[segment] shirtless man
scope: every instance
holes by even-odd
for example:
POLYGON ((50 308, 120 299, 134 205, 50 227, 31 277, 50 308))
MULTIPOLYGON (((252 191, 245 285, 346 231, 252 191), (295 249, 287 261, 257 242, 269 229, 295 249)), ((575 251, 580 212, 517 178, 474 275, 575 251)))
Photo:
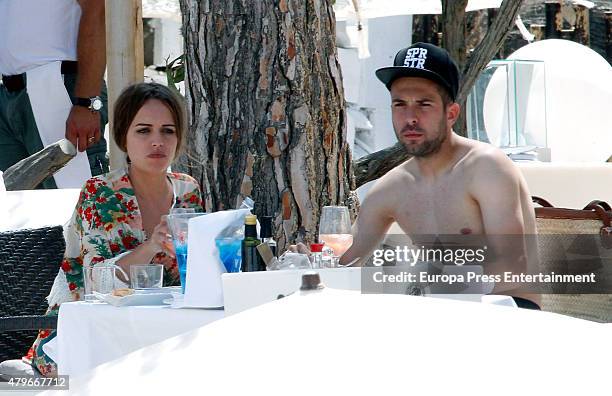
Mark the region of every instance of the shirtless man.
MULTIPOLYGON (((354 241, 352 246, 340 259, 340 264, 347 264, 358 258, 368 257, 381 242, 394 220, 407 235, 424 234, 463 234, 512 235, 535 234, 535 217, 526 183, 519 171, 501 150, 488 144, 458 136, 452 128, 460 113, 460 106, 454 102, 458 89, 459 74, 457 66, 445 50, 430 44, 417 43, 398 52, 392 67, 377 69, 376 76, 390 89, 393 125, 398 139, 413 157, 380 178, 369 192, 362 205, 353 231, 354 241)), ((516 237, 502 238, 493 241, 495 250, 505 263, 497 266, 494 270, 519 272, 525 269, 525 251, 522 245, 517 248, 516 237)))

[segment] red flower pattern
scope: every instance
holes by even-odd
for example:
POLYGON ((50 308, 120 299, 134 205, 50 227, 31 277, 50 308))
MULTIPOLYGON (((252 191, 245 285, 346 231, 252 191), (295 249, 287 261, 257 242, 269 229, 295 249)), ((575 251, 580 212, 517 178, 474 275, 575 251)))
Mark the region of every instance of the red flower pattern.
POLYGON ((89 207, 85 209, 85 219, 89 222, 91 222, 92 216, 92 209, 93 208, 89 207))
MULTIPOLYGON (((84 264, 93 265, 107 261, 122 252, 132 250, 145 240, 139 209, 129 178, 124 170, 111 173, 88 180, 80 194, 79 201, 66 241, 66 256, 61 265, 61 270, 65 272, 69 291, 72 299, 79 299, 83 291, 81 268, 84 264)), ((189 176, 175 173, 169 175, 176 195, 175 207, 193 207, 201 211, 201 197, 197 182, 189 176)), ((56 367, 40 349, 41 340, 52 338, 54 332, 42 330, 26 357, 44 376, 56 373, 56 367)), ((164 254, 158 254, 151 262, 162 263, 169 272, 170 278, 178 280, 177 265, 175 259, 164 254)), ((47 313, 57 315, 58 305, 54 305, 47 313)))
POLYGON ((72 269, 68 260, 64 259, 62 262, 61 267, 64 272, 70 272, 72 269))

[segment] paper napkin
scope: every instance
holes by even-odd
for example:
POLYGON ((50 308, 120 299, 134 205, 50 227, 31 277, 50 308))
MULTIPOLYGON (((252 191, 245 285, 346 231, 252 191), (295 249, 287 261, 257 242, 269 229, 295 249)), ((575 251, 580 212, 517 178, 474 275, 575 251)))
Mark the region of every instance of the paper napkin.
POLYGON ((249 213, 249 209, 232 210, 222 211, 192 218, 189 221, 187 268, 186 283, 184 302, 184 307, 218 307, 223 306, 223 297, 221 275, 227 271, 218 256, 215 239, 224 228, 233 222, 249 213))

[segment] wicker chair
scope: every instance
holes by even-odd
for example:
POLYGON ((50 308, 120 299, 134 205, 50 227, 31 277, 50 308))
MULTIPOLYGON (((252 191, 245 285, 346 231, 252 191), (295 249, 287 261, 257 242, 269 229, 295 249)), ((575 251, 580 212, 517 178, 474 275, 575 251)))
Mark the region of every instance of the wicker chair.
MULTIPOLYGON (((538 234, 538 247, 543 270, 547 272, 569 273, 564 251, 559 250, 560 246, 558 242, 565 236, 569 237, 564 243, 568 246, 572 240, 577 242, 576 235, 593 235, 598 236, 607 212, 607 217, 612 216, 611 207, 603 201, 592 201, 582 210, 555 208, 547 201, 539 197, 532 197, 533 202, 540 206, 535 209, 538 234), (595 206, 601 206, 599 213, 595 206), (573 218, 568 218, 570 211, 573 218)), ((542 294, 541 303, 542 310, 561 314, 602 323, 612 323, 612 294, 572 294, 564 287, 549 294, 542 294)), ((587 259, 592 253, 594 248, 582 242, 578 246, 584 246, 583 259, 579 261, 582 265, 594 264, 587 259)), ((597 269, 593 268, 598 277, 603 277, 604 281, 609 282, 610 268, 597 269)), ((604 264, 610 260, 604 260, 604 264)))
POLYGON ((0 361, 19 358, 25 354, 36 338, 37 330, 41 328, 54 329, 57 325, 57 317, 51 317, 41 316, 45 313, 47 306, 46 297, 51 289, 54 279, 57 274, 65 249, 65 243, 61 226, 23 230, 0 233, 0 361))

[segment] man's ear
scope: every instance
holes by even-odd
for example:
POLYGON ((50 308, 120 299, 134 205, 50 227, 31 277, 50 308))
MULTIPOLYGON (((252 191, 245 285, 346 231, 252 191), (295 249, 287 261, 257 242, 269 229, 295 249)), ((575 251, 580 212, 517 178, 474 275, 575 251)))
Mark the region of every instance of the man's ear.
POLYGON ((450 124, 451 128, 454 125, 458 118, 460 113, 461 109, 460 105, 454 102, 453 103, 448 105, 446 110, 446 114, 447 120, 450 124))

